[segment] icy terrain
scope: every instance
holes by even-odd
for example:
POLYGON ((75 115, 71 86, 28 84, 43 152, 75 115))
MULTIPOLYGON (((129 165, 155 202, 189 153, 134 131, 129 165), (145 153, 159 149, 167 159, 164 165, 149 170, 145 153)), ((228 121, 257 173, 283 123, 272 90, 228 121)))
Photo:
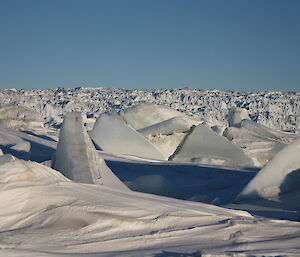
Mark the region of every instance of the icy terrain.
POLYGON ((300 142, 298 129, 299 123, 299 93, 282 93, 270 92, 246 94, 241 93, 185 89, 169 90, 79 89, 26 90, 2 90, 0 114, 0 256, 156 256, 299 256, 300 224, 300 189, 299 170, 300 142), (292 130, 290 133, 277 128, 292 130), (31 110, 23 106, 31 107, 37 111, 31 110), (155 102, 161 105, 150 104, 155 102))
POLYGON ((283 92, 257 92, 249 93, 225 91, 213 90, 204 90, 184 88, 180 89, 131 90, 107 88, 79 88, 71 89, 58 88, 45 90, 37 89, 28 90, 8 89, 0 89, 0 100, 1 106, 6 105, 17 105, 26 106, 37 111, 43 116, 45 124, 59 126, 62 122, 64 114, 71 111, 79 111, 86 114, 90 122, 95 122, 94 118, 98 117, 101 112, 113 110, 120 110, 143 102, 152 103, 163 105, 195 117, 205 120, 212 125, 227 125, 227 118, 228 110, 232 107, 241 107, 247 109, 251 119, 270 128, 289 130, 294 130, 300 127, 300 92, 294 92, 287 93, 283 92))

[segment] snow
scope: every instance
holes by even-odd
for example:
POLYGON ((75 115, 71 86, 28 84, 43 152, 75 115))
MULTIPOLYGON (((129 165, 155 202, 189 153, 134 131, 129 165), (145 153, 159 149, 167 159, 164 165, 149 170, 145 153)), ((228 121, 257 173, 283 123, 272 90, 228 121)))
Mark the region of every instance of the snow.
POLYGON ((136 192, 120 191, 110 187, 76 183, 69 180, 56 171, 37 163, 18 160, 12 160, 0 165, 0 207, 1 211, 0 224, 0 230, 3 237, 1 241, 1 256, 68 256, 72 255, 89 256, 170 256, 197 253, 206 256, 238 253, 245 256, 254 255, 292 255, 299 254, 299 246, 300 224, 296 222, 271 220, 253 217, 246 212, 226 209, 211 205, 180 200, 136 192))
POLYGON ((132 90, 97 88, 84 88, 68 89, 59 88, 43 90, 0 90, 0 106, 15 105, 11 113, 1 113, 0 136, 0 256, 58 256, 253 256, 299 256, 300 222, 299 158, 300 146, 299 135, 300 93, 265 92, 251 93, 227 92, 216 90, 176 89, 144 90, 132 90), (84 179, 77 182, 68 178, 58 171, 51 168, 51 159, 55 151, 60 168, 66 168, 70 174, 84 174, 84 179), (86 130, 91 128, 99 116, 91 135, 99 129, 101 133, 95 133, 101 150, 96 150, 86 130), (22 105, 39 112, 35 121, 31 110, 27 116, 22 105), (260 170, 252 165, 265 166, 260 170), (38 115, 42 116, 43 122, 38 121, 38 115), (170 155, 175 158, 171 161, 167 161, 170 155), (288 132, 276 129, 293 130, 288 132), (102 113, 109 110, 110 115, 102 113))
POLYGON ((230 166, 253 166, 251 159, 247 156, 245 154, 242 150, 231 143, 225 138, 219 135, 213 131, 206 125, 200 124, 188 135, 181 145, 174 154, 173 159, 179 161, 191 161, 196 163, 209 164, 218 164, 230 166))
POLYGON ((149 158, 150 159, 156 159, 160 160, 165 159, 158 149, 148 141, 141 135, 133 129, 129 127, 123 122, 115 118, 111 115, 105 113, 100 115, 95 124, 93 129, 90 133, 92 140, 103 150, 111 153, 120 154, 131 155, 149 158))
POLYGON ((300 165, 300 138, 278 152, 257 175, 245 188, 238 197, 237 200, 249 199, 254 198, 261 197, 266 199, 279 197, 280 194, 293 191, 295 190, 299 190, 300 181, 299 177, 300 165))
POLYGON ((59 140, 54 159, 53 157, 52 167, 60 172, 71 180, 82 183, 87 183, 104 184, 108 186, 113 186, 122 189, 127 189, 125 185, 118 179, 106 165, 103 159, 100 159, 94 147, 90 138, 84 128, 81 113, 77 112, 73 112, 66 115, 62 126, 60 130, 60 135, 59 140))

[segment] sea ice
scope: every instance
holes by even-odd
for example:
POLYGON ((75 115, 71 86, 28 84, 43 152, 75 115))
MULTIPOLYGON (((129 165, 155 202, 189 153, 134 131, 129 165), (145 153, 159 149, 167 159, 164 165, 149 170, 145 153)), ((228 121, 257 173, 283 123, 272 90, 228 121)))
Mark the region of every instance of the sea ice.
POLYGON ((230 126, 240 126, 241 121, 245 119, 250 120, 250 118, 246 109, 245 108, 233 107, 229 109, 228 118, 229 127, 230 126))
POLYGON ((254 198, 263 198, 267 199, 269 198, 278 197, 281 193, 290 192, 295 190, 299 190, 300 182, 300 138, 284 148, 273 157, 267 164, 264 168, 260 170, 258 174, 252 179, 237 198, 237 201, 254 198))
POLYGON ((164 159, 163 155, 144 137, 133 129, 129 127, 123 122, 119 120, 108 114, 104 113, 99 116, 95 124, 93 129, 90 133, 92 140, 104 151, 116 154, 120 154, 131 155, 153 159, 157 159, 161 160, 164 159))
POLYGON ((194 130, 187 137, 182 144, 175 153, 173 159, 181 161, 191 161, 196 163, 209 164, 223 165, 232 166, 236 165, 239 166, 253 166, 253 162, 241 149, 234 145, 224 137, 220 136, 209 128, 207 125, 201 124, 194 128, 194 130))
POLYGON ((189 117, 179 116, 180 117, 175 117, 158 123, 142 129, 138 130, 138 132, 144 136, 165 135, 169 135, 175 133, 181 133, 189 131, 191 127, 199 124, 199 122, 189 117))
POLYGON ((146 103, 141 103, 141 104, 119 111, 119 116, 130 126, 136 130, 148 127, 158 123, 175 117, 182 116, 186 116, 185 114, 163 105, 158 105, 146 103))
POLYGON ((106 165, 103 159, 99 158, 94 146, 83 125, 81 112, 73 112, 71 113, 67 113, 60 131, 60 136, 52 166, 57 170, 70 179, 77 182, 86 183, 104 184, 104 185, 122 189, 128 189, 112 172, 106 165))
POLYGON ((5 106, 0 108, 0 127, 11 128, 24 131, 27 130, 39 130, 43 128, 43 124, 42 119, 39 113, 33 110, 26 107, 20 106, 5 106))

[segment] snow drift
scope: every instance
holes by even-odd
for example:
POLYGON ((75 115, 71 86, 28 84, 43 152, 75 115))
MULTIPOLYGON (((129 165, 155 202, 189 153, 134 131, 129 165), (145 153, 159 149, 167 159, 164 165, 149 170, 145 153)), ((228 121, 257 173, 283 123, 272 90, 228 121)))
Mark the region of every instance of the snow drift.
POLYGON ((300 138, 284 148, 274 156, 272 160, 262 169, 259 172, 255 177, 245 188, 237 198, 237 201, 248 199, 259 198, 259 197, 267 199, 277 197, 281 194, 286 192, 290 192, 295 190, 299 190, 300 184, 300 138))

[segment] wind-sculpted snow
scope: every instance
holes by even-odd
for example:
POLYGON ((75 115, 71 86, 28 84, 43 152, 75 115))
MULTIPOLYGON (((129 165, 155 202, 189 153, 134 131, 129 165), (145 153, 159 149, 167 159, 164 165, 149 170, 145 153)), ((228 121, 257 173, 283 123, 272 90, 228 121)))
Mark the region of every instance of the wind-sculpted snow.
POLYGON ((70 179, 77 182, 86 183, 104 184, 105 185, 123 189, 127 189, 119 179, 113 175, 112 171, 107 167, 103 159, 100 159, 97 154, 92 142, 84 128, 81 113, 77 112, 73 112, 66 115, 62 126, 60 130, 60 136, 52 166, 57 170, 70 179))
POLYGON ((231 143, 225 138, 219 135, 213 131, 206 125, 201 124, 194 128, 194 129, 190 135, 184 140, 182 144, 175 153, 173 159, 181 161, 191 161, 197 163, 208 164, 212 164, 234 166, 253 166, 252 160, 239 148, 231 143))
POLYGON ((111 153, 118 154, 132 155, 146 158, 162 160, 164 158, 160 151, 141 135, 133 129, 128 126, 123 122, 116 118, 111 115, 105 113, 100 115, 95 124, 93 129, 90 133, 92 140, 103 150, 111 153))
POLYGON ((273 157, 267 164, 263 169, 261 169, 254 179, 250 181, 250 182, 241 193, 237 199, 238 201, 241 200, 261 197, 267 199, 277 197, 283 193, 295 191, 299 191, 300 185, 300 138, 295 141, 289 145, 284 148, 273 157))
POLYGON ((207 204, 181 200, 130 191, 120 191, 112 188, 72 182, 60 173, 48 167, 32 162, 16 160, 10 156, 0 156, 0 210, 1 256, 41 257, 82 256, 133 256, 222 256, 238 254, 242 256, 294 256, 299 255, 300 224, 296 222, 271 220, 252 216, 247 212, 219 207, 207 204))
MULTIPOLYGON (((293 92, 289 93, 272 91, 268 92, 247 93, 224 91, 191 89, 187 88, 179 89, 130 90, 111 88, 80 88, 72 89, 57 88, 53 89, 34 89, 30 90, 4 89, 0 90, 0 102, 2 106, 6 104, 27 106, 37 111, 43 116, 45 125, 57 127, 62 123, 63 117, 67 112, 74 111, 79 111, 86 114, 90 120, 97 118, 102 112, 114 110, 120 110, 143 103, 159 104, 195 117, 196 118, 205 120, 211 125, 227 125, 227 118, 228 110, 232 107, 240 107, 247 110, 251 119, 270 128, 277 129, 293 130, 299 128, 300 120, 300 92, 293 92)), ((144 126, 149 126, 154 124, 147 124, 144 126)))

